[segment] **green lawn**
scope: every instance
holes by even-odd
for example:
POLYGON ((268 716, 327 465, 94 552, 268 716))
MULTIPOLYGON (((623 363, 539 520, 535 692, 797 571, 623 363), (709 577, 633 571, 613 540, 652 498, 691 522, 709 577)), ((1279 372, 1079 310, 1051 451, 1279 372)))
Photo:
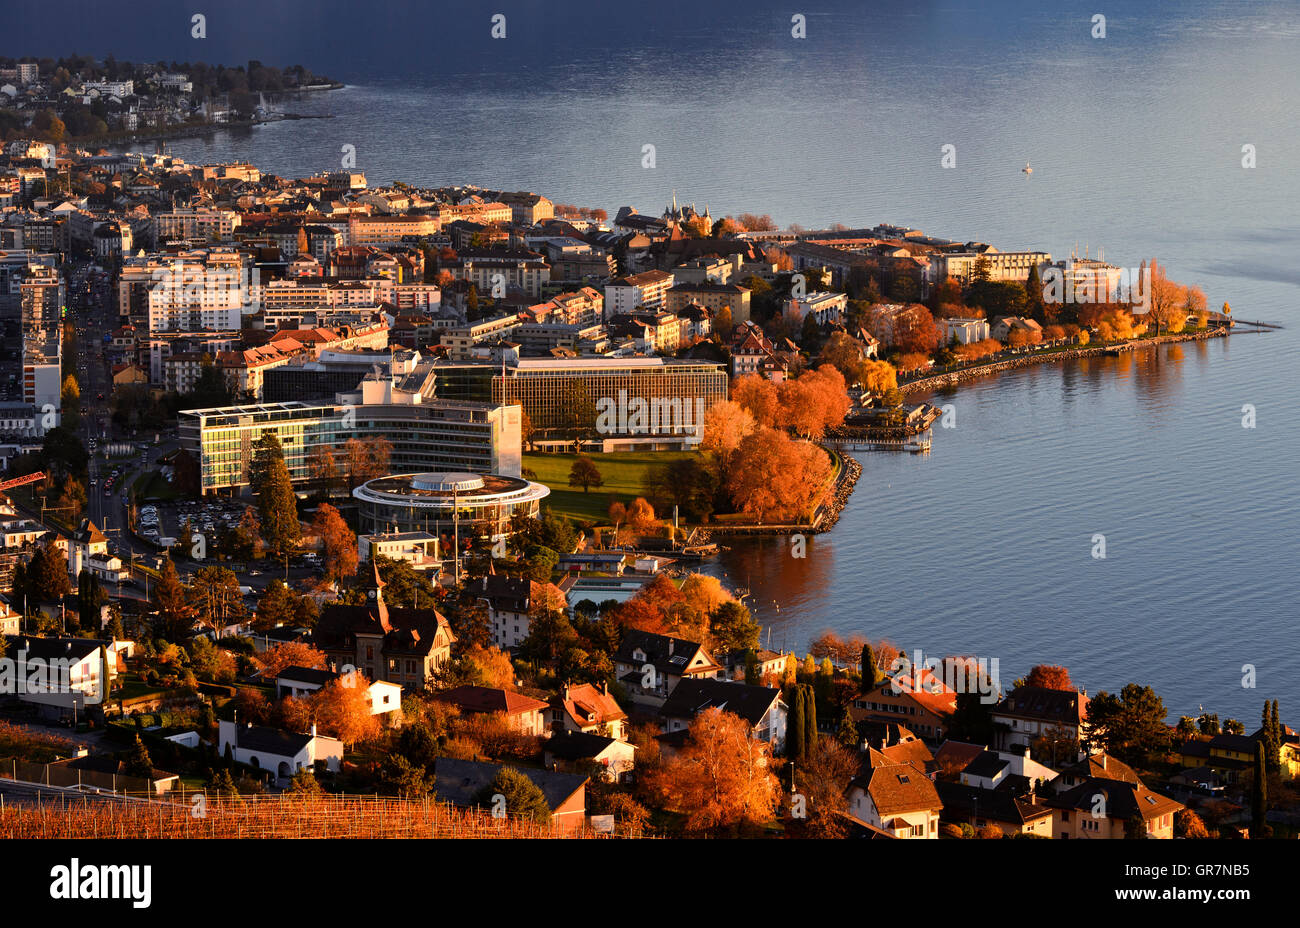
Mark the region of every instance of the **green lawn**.
POLYGON ((607 509, 613 497, 625 503, 644 494, 644 486, 649 472, 672 461, 696 456, 697 452, 666 452, 589 454, 602 476, 604 484, 587 492, 569 486, 569 472, 577 455, 531 453, 523 455, 522 466, 534 472, 538 481, 548 486, 552 492, 542 503, 557 513, 579 521, 607 522, 607 509))

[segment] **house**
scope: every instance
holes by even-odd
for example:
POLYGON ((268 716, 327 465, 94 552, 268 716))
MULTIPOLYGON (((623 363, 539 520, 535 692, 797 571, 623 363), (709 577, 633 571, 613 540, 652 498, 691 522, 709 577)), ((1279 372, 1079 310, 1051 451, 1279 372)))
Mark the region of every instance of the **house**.
POLYGON ((102 703, 110 687, 116 663, 109 660, 108 653, 111 641, 66 637, 36 637, 28 635, 6 636, 5 660, 0 662, 0 694, 15 695, 23 702, 33 705, 42 717, 52 719, 78 717, 88 706, 102 703))
POLYGON ((626 740, 626 714, 609 693, 607 684, 602 684, 599 688, 592 684, 571 685, 566 683, 559 694, 550 700, 550 727, 553 732, 576 732, 594 734, 602 734, 619 741, 626 740))
POLYGON ((380 680, 417 690, 425 688, 435 674, 450 661, 450 644, 456 640, 449 623, 435 608, 388 608, 383 596, 384 581, 379 577, 378 568, 373 563, 362 588, 366 595, 366 604, 357 606, 330 604, 322 610, 314 635, 318 647, 342 670, 349 665, 371 680, 380 680))
POLYGON ((668 735, 688 729, 698 714, 708 709, 715 708, 740 716, 749 724, 754 737, 771 745, 774 753, 782 750, 785 742, 788 710, 779 689, 720 680, 687 678, 677 683, 660 708, 659 713, 664 731, 668 735))
POLYGON ((72 534, 68 554, 68 565, 70 574, 74 577, 79 576, 81 570, 89 568, 88 559, 95 555, 107 556, 108 544, 107 538, 89 518, 82 520, 77 530, 72 534))
POLYGON ((17 636, 21 631, 21 626, 23 617, 21 613, 14 610, 6 598, 0 597, 0 635, 9 636, 17 636))
POLYGON ((1017 783, 1038 785, 1056 780, 1057 772, 1031 759, 1029 749, 1025 748, 1023 753, 1007 753, 985 750, 972 759, 960 772, 959 779, 962 784, 990 790, 1017 783))
POLYGON ((636 747, 628 742, 592 733, 576 732, 567 729, 547 739, 543 748, 544 765, 549 769, 557 769, 573 772, 595 765, 603 767, 602 778, 610 782, 617 782, 633 770, 636 747))
POLYGON ((943 806, 941 817, 944 822, 968 824, 977 830, 990 825, 997 826, 1006 835, 1024 834, 1050 838, 1053 834, 1054 810, 1039 801, 1033 789, 1021 796, 1009 789, 993 788, 937 780, 934 785, 943 806))
MULTIPOLYGON (((788 661, 794 660, 793 655, 788 655, 761 647, 755 653, 756 667, 759 680, 774 679, 779 682, 785 672, 788 661)), ((747 656, 749 652, 745 649, 731 649, 719 655, 724 670, 719 678, 740 682, 757 682, 747 680, 745 674, 747 656)))
POLYGON ((233 760, 267 771, 281 781, 288 780, 301 770, 338 772, 344 749, 342 741, 317 734, 315 724, 309 733, 292 733, 265 726, 240 725, 233 721, 220 720, 218 728, 218 750, 224 757, 229 747, 233 760))
POLYGON ((902 724, 866 722, 858 726, 867 754, 867 759, 872 763, 895 764, 910 763, 932 776, 937 772, 938 766, 934 755, 924 741, 902 724))
POLYGON ((994 747, 999 750, 1019 751, 1037 739, 1044 739, 1050 742, 1068 744, 1082 740, 1088 700, 1086 695, 1072 690, 1059 690, 1037 687, 1022 686, 1012 691, 994 707, 991 714, 995 731, 994 747))
POLYGON ((989 328, 990 337, 1000 342, 1007 342, 1013 332, 1023 332, 1032 343, 1041 340, 1042 328, 1036 320, 1020 317, 1007 316, 996 318, 989 328))
POLYGON ((462 685, 438 694, 435 698, 456 706, 462 713, 469 714, 500 713, 506 717, 512 730, 522 734, 541 737, 545 732, 544 712, 548 708, 547 703, 519 693, 497 688, 469 685, 462 685))
MULTIPOLYGON (((309 696, 329 683, 339 679, 342 675, 335 671, 302 667, 296 665, 285 668, 275 679, 277 699, 289 696, 300 698, 309 696)), ((391 721, 400 720, 402 687, 386 681, 377 680, 370 683, 368 688, 371 716, 388 716, 391 721)))
POLYGON ((626 688, 632 702, 658 709, 684 678, 715 678, 722 669, 700 643, 638 630, 627 630, 614 656, 617 677, 626 688))
MULTIPOLYGON (((462 808, 473 808, 489 804, 483 795, 504 765, 442 757, 435 760, 434 773, 435 781, 434 790, 438 798, 462 808)), ((583 827, 586 813, 585 790, 589 778, 583 775, 521 767, 516 769, 530 779, 541 790, 551 811, 553 829, 563 832, 580 831, 583 827)))
POLYGON ((486 575, 466 581, 465 591, 487 605, 493 645, 503 650, 516 648, 528 637, 530 628, 530 613, 534 600, 549 595, 558 602, 564 602, 564 593, 550 583, 540 583, 523 578, 509 577, 491 572, 486 575))
POLYGON ((1174 816, 1185 807, 1171 798, 1152 792, 1143 783, 1117 779, 1090 777, 1044 801, 1054 811, 1053 834, 1061 839, 1121 839, 1127 837, 1130 822, 1140 818, 1145 837, 1167 839, 1173 837, 1174 816))
POLYGON ((898 838, 937 839, 940 813, 944 807, 934 784, 923 770, 911 763, 880 763, 866 768, 851 781, 846 792, 849 814, 860 821, 889 833, 898 838))
POLYGON ((943 738, 949 716, 956 710, 956 692, 929 669, 917 669, 916 674, 902 673, 886 678, 870 690, 855 697, 849 707, 850 718, 855 722, 892 722, 903 724, 922 737, 936 742, 943 738))

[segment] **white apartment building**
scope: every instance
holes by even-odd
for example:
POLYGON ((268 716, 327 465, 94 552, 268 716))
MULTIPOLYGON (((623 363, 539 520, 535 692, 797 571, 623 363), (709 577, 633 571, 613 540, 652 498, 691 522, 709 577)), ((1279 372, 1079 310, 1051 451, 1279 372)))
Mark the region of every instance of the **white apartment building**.
POLYGON ((652 270, 638 274, 614 279, 606 285, 604 311, 606 320, 615 315, 629 313, 640 307, 656 309, 664 305, 667 293, 674 285, 675 278, 673 273, 657 270, 652 270))

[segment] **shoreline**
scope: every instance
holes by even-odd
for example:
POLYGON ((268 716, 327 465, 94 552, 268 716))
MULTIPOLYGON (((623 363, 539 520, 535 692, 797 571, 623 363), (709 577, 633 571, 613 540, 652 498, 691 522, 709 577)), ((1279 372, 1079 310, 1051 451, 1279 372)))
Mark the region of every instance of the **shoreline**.
MULTIPOLYGON (((955 387, 968 380, 1047 363, 1108 355, 1117 349, 1111 343, 1048 353, 1032 354, 929 376, 898 385, 899 392, 904 395, 947 387, 955 387)), ((1224 326, 1191 333, 1155 336, 1133 341, 1130 351, 1151 345, 1168 344, 1195 341, 1201 341, 1228 336, 1231 330, 1224 326)))

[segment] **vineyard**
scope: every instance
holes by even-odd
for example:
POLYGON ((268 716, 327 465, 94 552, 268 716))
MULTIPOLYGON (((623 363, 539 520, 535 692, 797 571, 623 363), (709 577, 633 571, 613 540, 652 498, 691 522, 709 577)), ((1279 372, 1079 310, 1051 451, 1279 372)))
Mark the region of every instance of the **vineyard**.
POLYGON ((436 800, 417 800, 349 795, 234 797, 195 793, 165 801, 78 799, 35 805, 7 803, 0 810, 0 838, 62 839, 67 838, 456 838, 462 839, 596 837, 589 832, 569 833, 519 818, 496 818, 487 812, 459 809, 436 800))

